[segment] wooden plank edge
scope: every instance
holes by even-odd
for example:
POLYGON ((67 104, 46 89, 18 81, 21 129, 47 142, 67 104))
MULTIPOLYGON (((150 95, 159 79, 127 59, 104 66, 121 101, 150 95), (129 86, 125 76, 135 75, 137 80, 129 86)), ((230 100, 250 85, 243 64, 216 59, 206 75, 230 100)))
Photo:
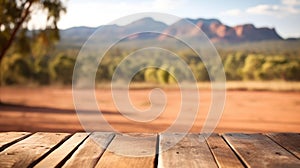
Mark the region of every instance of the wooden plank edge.
POLYGON ((233 152, 238 159, 245 168, 248 167, 247 164, 246 160, 244 160, 242 156, 238 153, 234 147, 235 146, 233 146, 229 143, 224 135, 230 135, 235 133, 223 133, 218 135, 221 136, 225 142, 233 152))
POLYGON ((89 132, 88 135, 89 136, 87 136, 73 149, 65 158, 61 160, 61 163, 60 161, 56 167, 62 167, 71 157, 75 152, 87 139, 91 134, 91 132, 89 132))
POLYGON ((153 163, 155 168, 157 168, 159 163, 160 151, 159 146, 160 138, 160 134, 158 133, 156 133, 156 145, 155 154, 154 163, 153 163))
MULTIPOLYGON (((52 152, 58 148, 60 146, 74 134, 69 134, 71 135, 68 135, 53 147, 47 152, 39 158, 32 162, 28 167, 33 167, 42 160, 46 157, 52 152)), ((58 134, 61 134, 57 132, 55 132, 58 134)))
POLYGON ((221 133, 215 133, 207 134, 205 133, 201 135, 205 136, 204 137, 207 144, 208 145, 211 152, 215 160, 215 163, 216 161, 218 167, 223 167, 223 165, 217 160, 219 160, 216 155, 214 151, 212 150, 214 150, 210 143, 208 139, 211 137, 209 136, 218 136, 220 140, 222 140, 227 147, 228 147, 229 151, 231 151, 233 155, 234 157, 235 155, 236 161, 238 161, 239 164, 240 162, 239 166, 246 167, 246 166, 237 155, 235 152, 227 142, 224 138, 223 138, 221 133))
MULTIPOLYGON (((206 140, 207 134, 197 133, 180 133, 177 132, 173 133, 166 133, 171 135, 174 134, 180 134, 184 135, 175 145, 181 141, 187 136, 190 135, 195 136, 195 139, 196 137, 198 143, 203 143, 203 145, 207 147, 207 152, 210 153, 211 158, 213 162, 216 167, 220 167, 219 166, 214 155, 211 150, 209 145, 206 140)), ((166 151, 161 151, 161 146, 159 146, 160 142, 160 139, 163 134, 161 133, 159 134, 158 135, 159 139, 157 140, 158 144, 158 145, 157 149, 159 150, 158 163, 157 162, 156 167, 164 167, 163 164, 162 160, 163 160, 161 153, 165 152, 166 151)), ((168 151, 170 149, 169 147, 168 151)))
POLYGON ((210 137, 206 134, 202 134, 200 133, 198 134, 199 140, 201 136, 204 140, 206 144, 207 145, 210 152, 217 166, 220 167, 218 162, 211 148, 210 147, 210 146, 207 141, 207 138, 210 137))
POLYGON ((266 134, 262 134, 269 138, 275 143, 279 146, 281 147, 289 153, 296 157, 296 158, 300 160, 300 158, 295 154, 291 151, 285 147, 280 143, 276 141, 276 140, 271 137, 273 136, 268 135, 271 133, 264 133, 266 134))
POLYGON ((76 133, 75 133, 62 144, 48 155, 42 160, 35 165, 35 167, 43 167, 41 168, 48 167, 62 167, 59 165, 63 164, 65 158, 66 159, 73 151, 74 153, 74 149, 75 149, 88 137, 90 133, 80 132, 76 133))
MULTIPOLYGON (((103 155, 106 151, 109 146, 116 136, 117 133, 113 133, 112 131, 112 136, 110 140, 107 144, 105 148, 101 154, 99 156, 96 162, 95 163, 94 167, 96 167, 96 166, 100 160, 103 155)), ((94 132, 89 135, 92 135, 94 133, 98 133, 96 132, 94 132)))
POLYGON ((19 137, 19 138, 12 141, 6 144, 1 146, 0 148, 0 152, 1 152, 12 145, 18 142, 27 138, 32 135, 34 134, 29 132, 23 132, 25 133, 29 133, 21 137, 19 137))
MULTIPOLYGON (((213 134, 214 134, 216 133, 209 134, 209 135, 204 133, 205 134, 201 134, 197 135, 199 136, 199 139, 201 135, 205 141, 207 146, 208 146, 210 152, 213 157, 214 160, 217 166, 220 167, 219 163, 216 157, 209 144, 208 141, 209 136, 213 134)), ((217 135, 219 136, 219 134, 215 134, 217 135)))
MULTIPOLYGON (((109 143, 102 154, 102 155, 97 162, 95 167, 106 167, 108 166, 107 162, 109 162, 113 164, 113 165, 110 165, 110 168, 117 165, 114 165, 116 162, 118 167, 122 167, 126 164, 123 165, 123 163, 129 164, 125 166, 131 165, 132 167, 132 163, 128 162, 129 163, 123 162, 129 160, 129 161, 133 160, 134 162, 137 161, 133 167, 137 167, 137 165, 141 163, 140 162, 144 164, 144 166, 150 166, 141 161, 151 158, 151 162, 150 161, 147 163, 151 163, 151 167, 156 167, 155 162, 157 143, 157 133, 115 133, 114 136, 109 143), (148 135, 152 136, 156 136, 152 138, 156 141, 149 149, 153 150, 151 153, 153 152, 153 154, 147 155, 140 157, 136 157, 132 155, 128 155, 121 152, 115 151, 114 150, 118 148, 120 142, 124 141, 121 139, 125 137, 125 142, 127 138, 127 136, 140 137, 140 136, 144 137, 146 134, 146 138, 148 135), (121 159, 122 161, 117 160, 117 162, 114 161, 117 159, 121 159), (138 158, 143 158, 141 159, 138 158)), ((139 166, 142 167, 142 164, 139 166)))

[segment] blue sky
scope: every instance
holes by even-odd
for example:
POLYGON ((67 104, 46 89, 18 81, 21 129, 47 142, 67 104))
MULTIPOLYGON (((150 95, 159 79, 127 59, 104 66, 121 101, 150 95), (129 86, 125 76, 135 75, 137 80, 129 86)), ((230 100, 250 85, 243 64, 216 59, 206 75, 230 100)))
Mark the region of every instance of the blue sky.
POLYGON ((62 17, 58 27, 63 29, 75 26, 90 26, 95 27, 100 25, 107 24, 114 20, 127 15, 143 12, 159 12, 172 14, 184 18, 216 18, 220 20, 225 24, 232 26, 248 23, 252 23, 258 27, 263 27, 265 26, 275 28, 280 35, 286 38, 289 37, 300 37, 300 0, 128 0, 124 1, 120 0, 67 0, 66 3, 68 12, 62 16, 62 17))

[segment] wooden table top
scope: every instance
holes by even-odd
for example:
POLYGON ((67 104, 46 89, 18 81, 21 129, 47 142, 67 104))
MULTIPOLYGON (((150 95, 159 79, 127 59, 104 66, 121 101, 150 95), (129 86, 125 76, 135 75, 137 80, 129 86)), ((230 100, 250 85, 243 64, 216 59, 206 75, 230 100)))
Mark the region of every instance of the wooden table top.
POLYGON ((127 134, 118 134, 107 132, 99 132, 87 133, 81 132, 73 134, 67 133, 58 133, 40 132, 36 133, 20 132, 0 132, 0 167, 85 167, 152 167, 213 167, 295 167, 300 168, 300 133, 279 133, 257 134, 231 133, 221 134, 213 134, 209 137, 205 134, 188 134, 183 137, 183 134, 176 133, 160 134, 145 134, 141 133, 127 134))

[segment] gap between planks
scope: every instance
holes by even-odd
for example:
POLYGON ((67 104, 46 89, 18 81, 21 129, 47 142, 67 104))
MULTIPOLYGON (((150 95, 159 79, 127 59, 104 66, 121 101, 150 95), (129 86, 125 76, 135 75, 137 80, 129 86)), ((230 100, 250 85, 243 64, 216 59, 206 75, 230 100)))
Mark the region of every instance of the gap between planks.
POLYGON ((6 148, 26 138, 32 134, 28 132, 1 132, 0 135, 1 139, 0 137, 0 152, 4 150, 6 148))

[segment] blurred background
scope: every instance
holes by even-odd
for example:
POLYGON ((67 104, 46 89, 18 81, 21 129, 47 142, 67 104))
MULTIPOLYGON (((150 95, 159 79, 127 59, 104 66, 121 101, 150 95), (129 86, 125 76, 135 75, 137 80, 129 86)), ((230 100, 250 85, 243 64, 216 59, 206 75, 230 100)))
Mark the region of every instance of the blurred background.
MULTIPOLYGON (((300 0, 271 0, 265 1, 257 0, 247 1, 229 0, 225 5, 216 0, 204 1, 181 0, 174 2, 170 0, 147 0, 143 1, 131 0, 125 2, 118 0, 107 1, 51 0, 1 0, 0 5, 0 64, 0 131, 50 131, 73 132, 83 130, 75 111, 72 95, 72 75, 77 56, 83 44, 100 27, 105 33, 97 39, 98 43, 86 54, 97 55, 98 50, 104 50, 103 45, 107 44, 112 34, 117 37, 121 37, 127 32, 134 32, 137 28, 154 27, 161 32, 170 32, 196 42, 202 43, 196 38, 201 32, 182 24, 182 20, 170 20, 166 18, 155 18, 145 15, 118 25, 109 22, 124 16, 140 12, 159 12, 172 14, 186 19, 200 28, 216 48, 222 60, 227 81, 226 85, 227 89, 225 106, 223 114, 215 132, 300 132, 300 21, 300 0)), ((147 109, 151 104, 148 98, 149 92, 154 88, 158 87, 163 89, 167 97, 166 109, 157 119, 146 123, 132 121, 120 114, 113 101, 110 88, 110 82, 115 69, 120 62, 136 49, 137 44, 151 45, 155 44, 172 51, 182 58, 190 67, 197 81, 201 98, 199 112, 195 119, 191 132, 200 132, 210 107, 211 101, 211 87, 208 71, 215 72, 213 63, 206 66, 194 51, 187 49, 173 40, 167 39, 159 34, 138 34, 123 40, 118 46, 111 48, 105 55, 98 68, 95 81, 96 85, 95 91, 98 103, 105 118, 114 129, 121 132, 161 132, 168 128, 177 117, 180 107, 180 92, 177 82, 169 72, 176 70, 174 65, 161 64, 161 68, 147 68, 139 72, 134 76, 130 86, 130 98, 137 109, 147 109)), ((142 56, 139 60, 129 62, 127 67, 122 71, 129 71, 138 64, 144 61, 142 56)), ((142 53, 146 56, 161 57, 156 53, 142 53)), ((82 65, 81 71, 89 73, 88 69, 82 65)), ((93 62, 87 56, 86 62, 93 62)), ((99 127, 98 131, 106 131, 99 127)), ((147 66, 152 62, 145 62, 147 66)))

